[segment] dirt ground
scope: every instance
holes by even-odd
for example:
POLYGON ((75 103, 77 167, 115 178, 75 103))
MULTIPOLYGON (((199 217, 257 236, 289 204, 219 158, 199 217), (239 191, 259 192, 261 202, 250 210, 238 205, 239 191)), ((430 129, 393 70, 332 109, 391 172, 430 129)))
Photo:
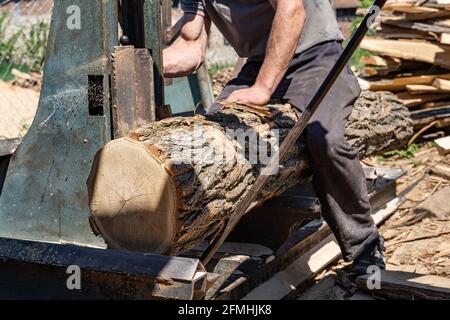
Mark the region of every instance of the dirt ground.
POLYGON ((33 88, 23 88, 0 80, 0 139, 5 139, 21 137, 27 132, 34 118, 39 100, 39 91, 33 88))
MULTIPOLYGON (((405 201, 399 208, 380 228, 380 232, 385 239, 387 268, 389 270, 450 277, 450 206, 448 202, 450 195, 450 182, 448 178, 433 174, 432 169, 437 165, 443 165, 450 168, 450 155, 442 156, 433 143, 421 143, 414 155, 406 158, 398 156, 387 159, 376 157, 363 160, 366 165, 404 169, 406 173, 398 182, 398 193, 406 192, 405 201)), ((341 260, 324 271, 316 277, 309 287, 300 288, 291 298, 305 300, 316 299, 339 300, 349 299, 353 300, 370 299, 370 297, 357 292, 355 285, 348 279, 343 271, 348 265, 341 260)))
POLYGON ((382 226, 380 230, 386 241, 388 267, 391 269, 424 274, 430 274, 450 277, 450 206, 449 202, 445 207, 435 207, 437 202, 442 203, 446 196, 450 196, 450 181, 446 178, 431 173, 432 168, 439 164, 450 168, 450 155, 444 156, 440 155, 437 148, 431 143, 424 143, 411 159, 391 159, 381 161, 377 158, 366 160, 367 163, 407 170, 407 174, 399 181, 398 191, 401 192, 415 182, 418 181, 417 185, 406 195, 406 201, 388 221, 382 226))

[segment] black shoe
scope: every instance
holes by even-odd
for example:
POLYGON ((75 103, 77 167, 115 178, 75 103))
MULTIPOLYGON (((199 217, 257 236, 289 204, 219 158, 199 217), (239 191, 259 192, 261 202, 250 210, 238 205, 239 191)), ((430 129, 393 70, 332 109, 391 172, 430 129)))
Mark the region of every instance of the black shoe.
POLYGON ((367 269, 372 266, 376 266, 382 270, 386 269, 385 259, 384 252, 385 254, 384 240, 381 236, 375 243, 361 254, 358 258, 354 260, 350 273, 352 276, 356 277, 370 273, 371 272, 367 269))

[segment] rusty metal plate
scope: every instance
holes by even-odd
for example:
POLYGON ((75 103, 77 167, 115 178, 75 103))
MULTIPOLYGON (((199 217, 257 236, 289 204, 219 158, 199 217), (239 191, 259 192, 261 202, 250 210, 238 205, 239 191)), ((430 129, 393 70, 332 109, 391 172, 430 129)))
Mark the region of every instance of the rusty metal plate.
POLYGON ((86 182, 96 151, 111 139, 109 83, 111 50, 117 43, 117 0, 59 0, 54 3, 52 20, 50 29, 42 90, 37 113, 31 128, 11 160, 0 200, 0 236, 11 238, 28 239, 55 242, 69 242, 100 246, 104 246, 103 241, 92 233, 88 222, 89 212, 86 182), (67 21, 69 15, 66 9, 71 6, 77 6, 83 9, 81 13, 82 28, 67 28, 67 21))
POLYGON ((0 297, 11 299, 16 296, 27 299, 46 299, 53 298, 60 299, 69 298, 82 299, 86 298, 93 299, 149 299, 153 298, 172 299, 190 299, 203 296, 206 290, 207 274, 198 259, 171 257, 157 255, 98 249, 93 248, 0 238, 0 297), (72 291, 67 288, 66 281, 69 276, 66 269, 71 266, 77 266, 81 272, 82 282, 82 291, 72 291))
POLYGON ((131 131, 147 123, 155 121, 155 101, 153 81, 153 62, 150 53, 147 49, 136 49, 132 46, 124 46, 120 47, 116 47, 112 55, 113 68, 112 83, 113 120, 114 138, 124 137, 131 131))
POLYGON ((148 49, 135 49, 136 89, 136 99, 135 122, 135 126, 139 127, 150 122, 156 121, 154 85, 153 78, 153 60, 148 49))
POLYGON ((136 83, 135 60, 134 46, 124 46, 122 47, 116 47, 112 55, 112 112, 113 122, 114 138, 118 138, 126 136, 134 127, 134 118, 136 107, 136 96, 135 87, 136 83))

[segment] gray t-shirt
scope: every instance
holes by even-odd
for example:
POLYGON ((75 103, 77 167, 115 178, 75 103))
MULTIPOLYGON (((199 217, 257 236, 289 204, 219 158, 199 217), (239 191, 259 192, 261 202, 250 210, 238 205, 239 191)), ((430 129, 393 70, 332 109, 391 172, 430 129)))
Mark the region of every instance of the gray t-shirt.
MULTIPOLYGON (((275 15, 275 11, 269 0, 181 0, 182 10, 187 13, 195 13, 206 14, 213 22, 236 51, 239 56, 248 58, 251 60, 262 60, 265 55, 268 41, 273 21, 275 15)), ((339 29, 334 13, 328 0, 304 0, 304 4, 307 17, 301 38, 298 45, 296 53, 301 53, 310 48, 320 43, 334 40, 343 41, 343 36, 339 29)))

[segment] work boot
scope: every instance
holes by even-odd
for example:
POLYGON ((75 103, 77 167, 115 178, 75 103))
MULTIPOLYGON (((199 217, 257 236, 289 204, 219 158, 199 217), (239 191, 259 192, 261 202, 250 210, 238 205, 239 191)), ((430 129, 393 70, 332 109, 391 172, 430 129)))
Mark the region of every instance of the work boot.
POLYGON ((384 238, 380 237, 374 244, 364 251, 359 257, 354 260, 352 267, 350 271, 350 275, 356 277, 363 275, 368 274, 368 268, 371 266, 377 266, 382 270, 386 269, 385 259, 384 252, 385 254, 384 238))

